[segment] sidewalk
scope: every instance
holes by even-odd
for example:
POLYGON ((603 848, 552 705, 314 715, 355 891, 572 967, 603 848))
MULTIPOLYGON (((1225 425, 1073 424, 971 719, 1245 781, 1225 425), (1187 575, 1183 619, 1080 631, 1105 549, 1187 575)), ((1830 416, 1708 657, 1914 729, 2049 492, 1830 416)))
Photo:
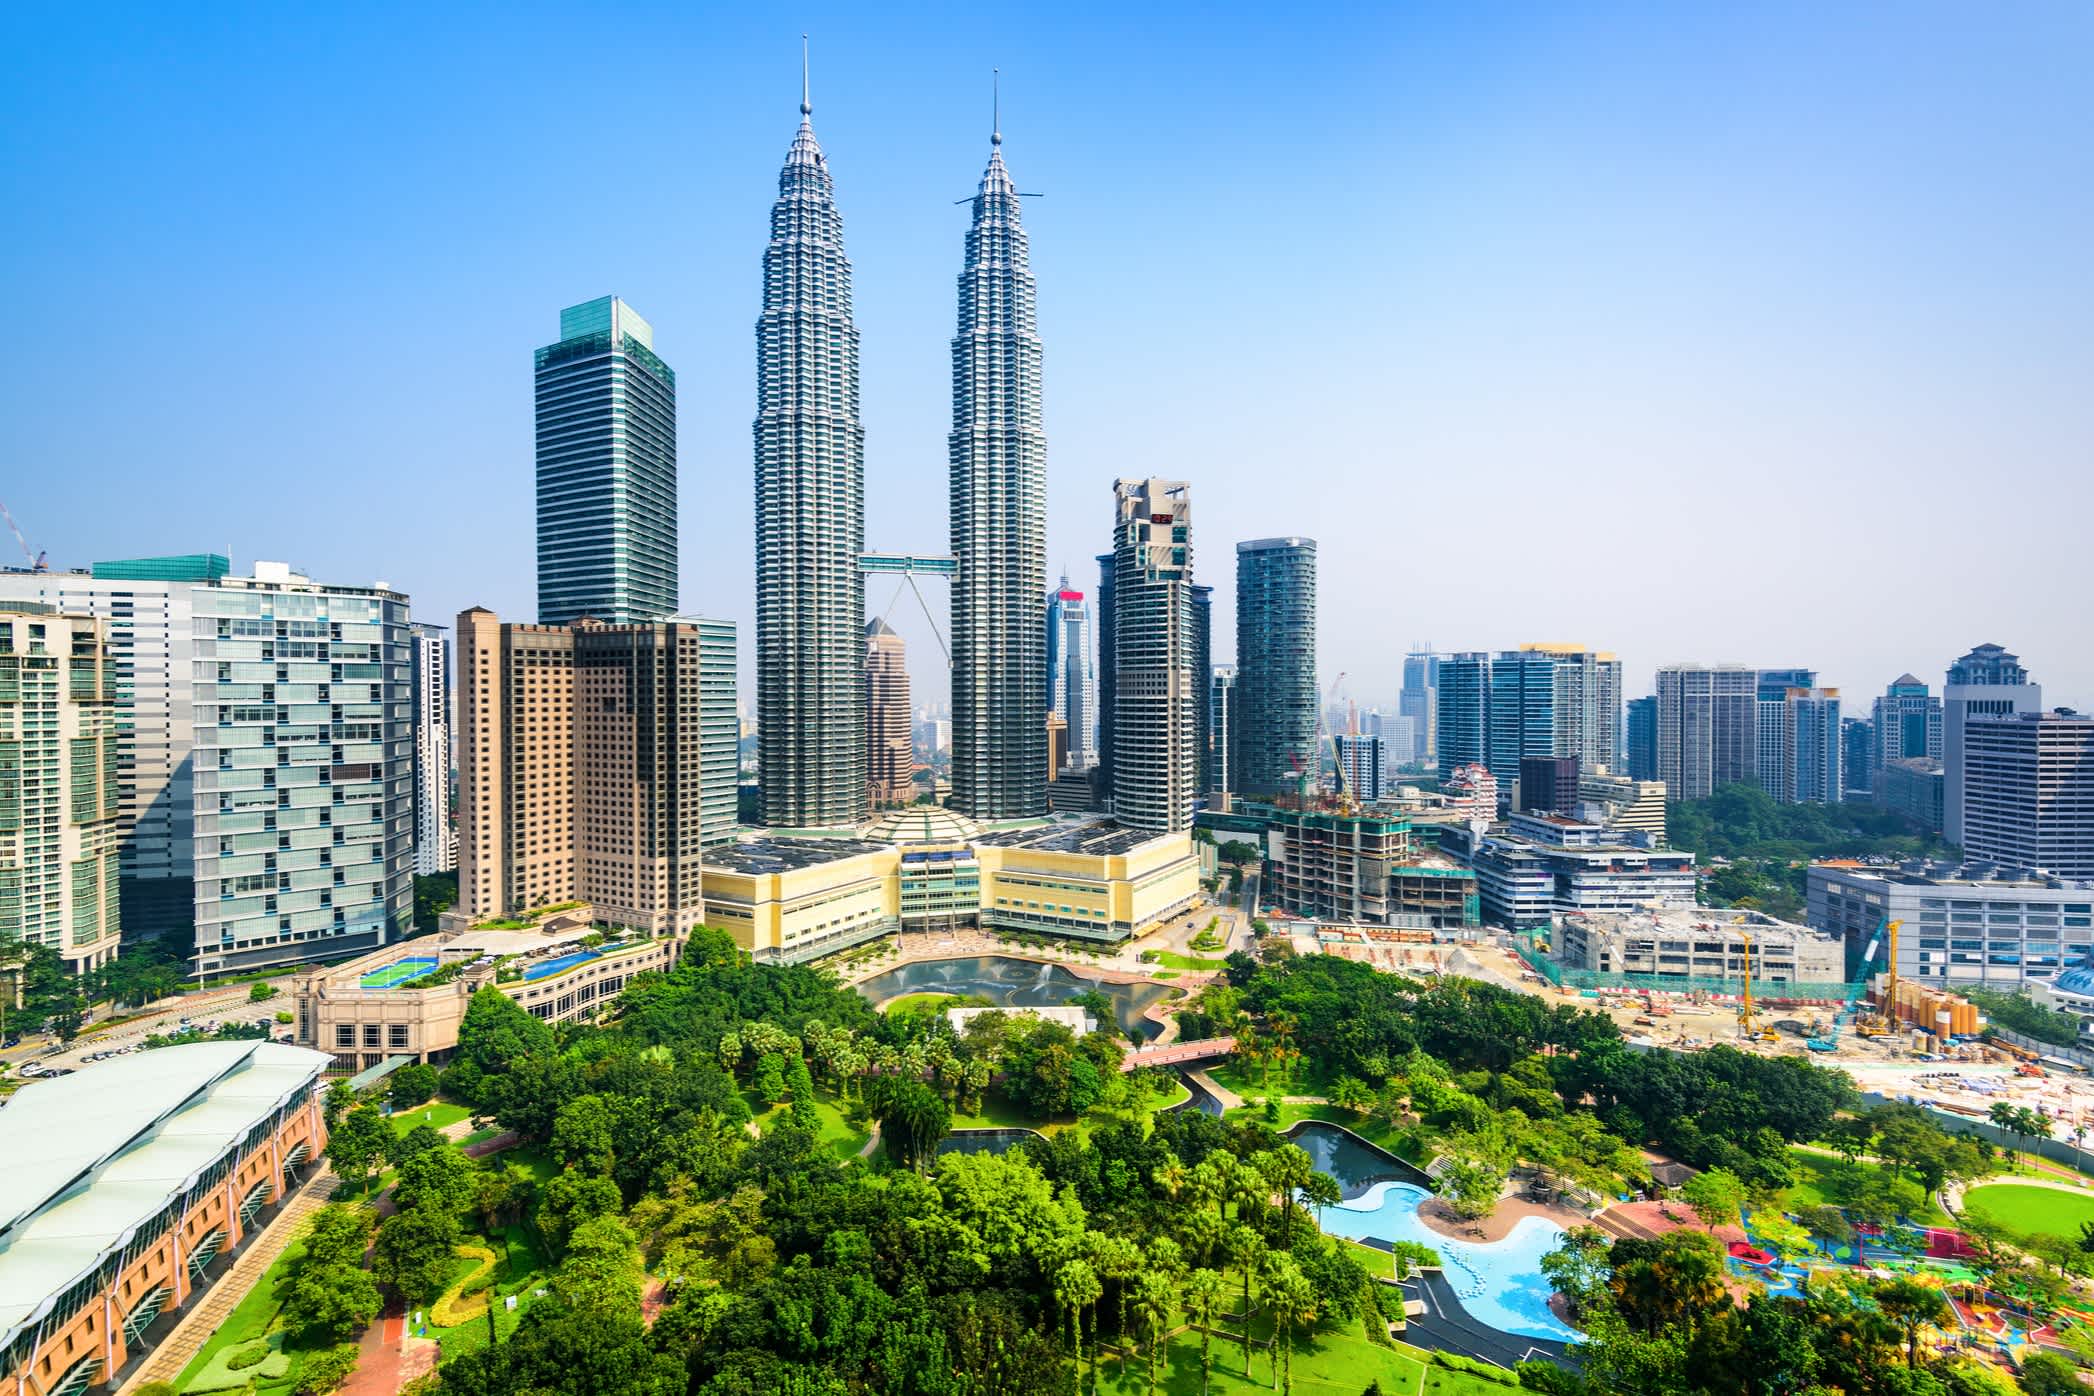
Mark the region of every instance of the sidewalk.
POLYGON ((173 1382, 306 1226, 313 1214, 325 1205, 340 1180, 324 1162, 298 1189, 259 1233, 249 1240, 231 1266, 200 1296, 192 1296, 178 1323, 115 1392, 115 1396, 126 1396, 149 1381, 173 1382))

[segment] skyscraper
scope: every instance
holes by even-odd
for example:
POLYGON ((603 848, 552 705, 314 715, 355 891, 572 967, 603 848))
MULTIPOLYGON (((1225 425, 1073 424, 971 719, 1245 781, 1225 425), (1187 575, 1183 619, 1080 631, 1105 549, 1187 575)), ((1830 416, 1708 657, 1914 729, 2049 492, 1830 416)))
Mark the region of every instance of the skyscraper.
POLYGON ((1439 657, 1428 650, 1410 652, 1404 660, 1399 712, 1413 721, 1413 744, 1405 759, 1420 762, 1436 762, 1437 694, 1439 657))
POLYGON ((1438 657, 1436 695, 1436 760, 1439 777, 1443 782, 1451 778, 1456 770, 1468 766, 1487 767, 1491 748, 1490 741, 1492 658, 1485 652, 1464 652, 1438 657))
POLYGON ((1211 747, 1213 726, 1212 691, 1214 666, 1212 660, 1212 586, 1193 584, 1190 588, 1193 624, 1194 727, 1195 790, 1204 794, 1207 756, 1211 747))
POLYGON ((1943 759, 1944 718, 1942 700, 1932 695, 1927 684, 1908 672, 1894 680, 1883 695, 1874 700, 1872 712, 1876 745, 1871 759, 1872 768, 1894 760, 1917 758, 1943 759))
POLYGON ((1867 803, 1872 799, 1878 756, 1875 723, 1870 719, 1842 717, 1842 802, 1867 803))
POLYGON ((1084 592, 1072 588, 1066 574, 1048 598, 1047 645, 1049 660, 1049 696, 1053 711, 1067 723, 1068 764, 1079 767, 1094 766, 1098 757, 1096 676, 1093 658, 1094 641, 1091 612, 1084 592))
POLYGON ((120 941, 119 844, 123 811, 119 790, 118 681, 107 621, 90 615, 54 613, 37 602, 0 602, 0 936, 50 948, 75 972, 98 968, 117 957, 120 941))
POLYGON ((1209 697, 1210 720, 1206 770, 1202 784, 1209 794, 1233 792, 1233 773, 1230 763, 1234 745, 1233 735, 1236 716, 1236 671, 1234 666, 1216 666, 1213 671, 1209 697))
POLYGON ((1268 794, 1296 791, 1303 770, 1317 780, 1321 758, 1316 742, 1319 696, 1316 672, 1317 636, 1316 543, 1306 537, 1280 537, 1238 542, 1236 550, 1237 705, 1235 775, 1242 792, 1268 794))
POLYGON ((1964 783, 1962 848, 1969 859, 2040 871, 2062 878, 2094 878, 2094 717, 2062 711, 1983 714, 1968 718, 1963 730, 1964 783))
POLYGON ((1183 482, 1154 479, 1115 481, 1114 577, 1111 601, 1114 699, 1111 809, 1116 821, 1140 829, 1175 831, 1190 829, 1199 774, 1194 749, 1195 713, 1189 488, 1183 482))
POLYGON ((1626 772, 1631 779, 1642 781, 1658 780, 1657 729, 1657 698, 1652 695, 1628 701, 1626 708, 1626 772))
POLYGON ((613 624, 665 616, 676 609, 678 586, 675 374, 654 352, 651 326, 620 299, 608 296, 561 310, 559 340, 535 352, 538 613, 542 624, 563 624, 585 614, 613 624))
POLYGON ((1756 774, 1758 674, 1753 670, 1730 664, 1710 668, 1692 663, 1663 666, 1657 670, 1656 718, 1657 777, 1666 784, 1669 799, 1679 801, 1705 798, 1722 785, 1752 781, 1756 774))
POLYGON ((1975 717, 2042 711, 2041 687, 2030 680, 2027 670, 1998 644, 1980 644, 1948 668, 1943 693, 1944 839, 1960 847, 1964 845, 1965 727, 1975 717))
POLYGON ((1100 570, 1096 612, 1097 639, 1098 759, 1095 788, 1100 807, 1109 808, 1112 789, 1112 765, 1114 745, 1113 723, 1117 700, 1116 671, 1114 661, 1114 594, 1116 553, 1096 555, 1100 570))
POLYGON ((1556 753, 1557 713, 1556 657, 1540 651, 1503 652, 1491 661, 1486 762, 1501 790, 1514 792, 1516 809, 1521 759, 1528 756, 1550 756, 1556 753))
POLYGON ((1371 804, 1383 798, 1383 739, 1378 735, 1363 733, 1336 733, 1333 739, 1333 756, 1338 778, 1345 793, 1363 804, 1371 804))
POLYGON ((1034 285, 1016 191, 1002 159, 1000 130, 992 131, 991 154, 976 196, 959 287, 958 329, 952 342, 953 420, 949 442, 951 543, 956 565, 952 589, 953 806, 979 819, 1031 818, 1047 813, 1046 660, 1043 623, 1046 446, 1041 417, 1041 343, 1037 332, 1034 285))
POLYGON ((451 819, 451 740, 450 643, 445 627, 418 623, 411 625, 415 813, 414 872, 420 877, 448 872, 456 868, 457 840, 451 819))
POLYGON ((754 425, 756 534, 756 669, 761 821, 775 827, 846 826, 862 822, 867 812, 863 550, 863 432, 859 417, 858 335, 852 315, 851 274, 830 172, 811 126, 811 105, 803 84, 802 119, 780 175, 765 254, 763 308, 757 327, 758 411, 754 425))
POLYGON ((1841 769, 1843 754, 1839 689, 1790 687, 1786 690, 1783 702, 1776 706, 1781 715, 1779 748, 1773 753, 1762 749, 1759 760, 1763 769, 1778 762, 1779 771, 1772 794, 1787 803, 1839 803, 1842 793, 1841 769))
POLYGON ((208 976, 367 952, 398 938, 411 925, 414 825, 412 694, 408 597, 393 590, 320 584, 279 562, 255 562, 252 577, 225 577, 192 590, 194 727, 195 969, 208 976))
POLYGON ((882 620, 877 618, 866 624, 866 647, 869 802, 875 807, 910 804, 914 799, 910 688, 904 639, 882 620))
POLYGON ((1554 661, 1553 732, 1551 755, 1575 757, 1584 769, 1605 764, 1610 770, 1621 766, 1623 746, 1621 727, 1622 684, 1620 660, 1611 652, 1595 652, 1582 645, 1523 644, 1522 655, 1543 654, 1554 661))

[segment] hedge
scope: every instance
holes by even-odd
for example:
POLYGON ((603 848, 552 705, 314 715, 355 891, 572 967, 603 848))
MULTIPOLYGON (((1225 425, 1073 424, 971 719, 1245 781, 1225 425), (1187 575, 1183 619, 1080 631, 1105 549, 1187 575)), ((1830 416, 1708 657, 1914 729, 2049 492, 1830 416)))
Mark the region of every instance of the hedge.
POLYGON ((474 1258, 479 1262, 450 1285, 431 1307, 430 1319, 437 1327, 453 1327, 484 1315, 489 1305, 488 1285, 474 1283, 490 1276, 496 1263, 496 1252, 485 1246, 469 1243, 454 1246, 454 1254, 474 1258))

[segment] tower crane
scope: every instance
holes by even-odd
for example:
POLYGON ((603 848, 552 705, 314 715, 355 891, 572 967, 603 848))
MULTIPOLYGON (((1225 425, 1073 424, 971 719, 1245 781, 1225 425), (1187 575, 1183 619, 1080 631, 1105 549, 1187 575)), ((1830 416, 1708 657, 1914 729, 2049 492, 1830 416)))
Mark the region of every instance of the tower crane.
POLYGON ((0 519, 4 519, 7 525, 14 535, 25 557, 30 563, 30 571, 38 573, 49 572, 47 553, 33 549, 4 503, 0 503, 0 519))

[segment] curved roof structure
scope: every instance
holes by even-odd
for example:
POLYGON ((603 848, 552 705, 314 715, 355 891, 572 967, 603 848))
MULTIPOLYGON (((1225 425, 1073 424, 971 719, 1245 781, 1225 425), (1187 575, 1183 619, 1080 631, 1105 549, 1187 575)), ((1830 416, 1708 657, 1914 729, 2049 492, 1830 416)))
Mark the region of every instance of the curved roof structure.
POLYGON ((71 1285, 128 1242, 133 1232, 186 1192, 195 1179, 316 1078, 331 1060, 326 1054, 274 1042, 246 1041, 201 1043, 151 1050, 23 1086, 0 1110, 0 1159, 6 1160, 5 1188, 0 1190, 0 1348, 71 1285))
POLYGON ((897 807, 880 813, 862 835, 866 840, 889 844, 967 842, 979 836, 980 829, 974 821, 951 809, 932 805, 897 807))

